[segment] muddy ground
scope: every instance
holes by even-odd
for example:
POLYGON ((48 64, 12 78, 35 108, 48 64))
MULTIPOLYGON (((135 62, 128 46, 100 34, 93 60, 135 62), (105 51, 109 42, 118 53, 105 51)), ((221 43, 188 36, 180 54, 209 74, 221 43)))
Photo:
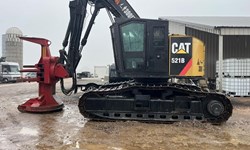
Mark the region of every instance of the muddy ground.
POLYGON ((76 149, 91 150, 131 150, 146 149, 144 150, 190 149, 201 150, 199 149, 227 150, 238 149, 245 150, 250 149, 250 98, 231 98, 234 105, 234 109, 233 116, 225 124, 218 126, 196 122, 187 122, 168 124, 151 124, 135 122, 91 122, 81 116, 78 110, 77 103, 78 98, 81 94, 73 95, 69 97, 65 96, 57 89, 58 94, 64 101, 65 107, 63 111, 50 114, 34 114, 22 113, 17 110, 17 105, 24 103, 27 99, 37 96, 37 83, 27 83, 4 84, 0 84, 0 146, 0 150, 14 150, 18 149, 22 150, 45 149, 53 149, 72 150, 76 149))

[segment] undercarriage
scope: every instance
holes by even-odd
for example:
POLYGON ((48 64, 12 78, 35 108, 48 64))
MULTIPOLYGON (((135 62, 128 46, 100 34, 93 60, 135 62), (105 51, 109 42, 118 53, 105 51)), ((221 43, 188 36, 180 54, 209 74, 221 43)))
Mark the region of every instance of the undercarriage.
POLYGON ((192 85, 178 84, 174 83, 158 84, 144 84, 133 81, 128 81, 126 82, 104 85, 96 89, 92 89, 84 93, 80 99, 79 104, 79 108, 82 115, 93 120, 111 121, 118 120, 130 120, 146 122, 165 122, 188 121, 197 120, 203 122, 208 122, 214 124, 220 124, 228 120, 232 113, 232 105, 229 99, 225 96, 221 94, 202 91, 199 87, 192 85))

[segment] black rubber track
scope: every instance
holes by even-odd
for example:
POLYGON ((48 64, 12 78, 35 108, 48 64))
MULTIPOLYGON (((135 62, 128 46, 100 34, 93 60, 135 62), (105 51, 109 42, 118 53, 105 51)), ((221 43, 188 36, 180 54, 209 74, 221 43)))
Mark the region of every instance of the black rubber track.
POLYGON ((97 89, 92 89, 84 93, 81 97, 79 101, 79 109, 82 115, 87 118, 94 120, 108 121, 123 120, 132 120, 146 122, 155 122, 157 123, 179 121, 187 121, 198 120, 202 122, 208 122, 214 124, 220 124, 228 120, 232 114, 233 107, 229 99, 224 95, 216 93, 204 92, 198 87, 196 86, 180 84, 171 84, 149 85, 142 84, 131 81, 123 82, 124 83, 109 84, 102 86, 97 89), (176 104, 176 101, 178 101, 178 97, 186 100, 180 100, 186 104, 192 104, 197 107, 193 110, 189 109, 182 110, 177 108, 176 105, 171 106, 167 106, 166 111, 162 111, 164 106, 159 106, 161 110, 154 110, 151 108, 157 104, 154 103, 159 103, 160 105, 165 104, 166 101, 169 101, 169 104, 176 104), (136 99, 136 95, 143 95, 142 97, 147 99, 149 97, 148 101, 149 105, 145 108, 141 106, 142 109, 139 110, 132 106, 125 110, 124 111, 124 106, 117 105, 118 103, 125 104, 129 101, 129 105, 134 104, 136 99), (224 110, 220 115, 216 116, 212 114, 208 111, 207 104, 212 101, 216 101, 220 103, 224 106, 224 110), (106 106, 106 103, 110 103, 112 108, 106 106), (197 101, 198 105, 195 104, 197 101))

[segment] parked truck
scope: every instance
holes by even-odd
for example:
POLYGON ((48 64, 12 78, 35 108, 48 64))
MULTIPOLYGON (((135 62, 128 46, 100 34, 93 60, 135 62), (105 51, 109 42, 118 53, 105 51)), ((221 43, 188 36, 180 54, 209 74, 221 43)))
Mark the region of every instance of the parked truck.
POLYGON ((0 82, 5 83, 11 82, 15 82, 19 79, 21 79, 21 73, 19 72, 20 68, 18 63, 14 62, 0 62, 0 82))

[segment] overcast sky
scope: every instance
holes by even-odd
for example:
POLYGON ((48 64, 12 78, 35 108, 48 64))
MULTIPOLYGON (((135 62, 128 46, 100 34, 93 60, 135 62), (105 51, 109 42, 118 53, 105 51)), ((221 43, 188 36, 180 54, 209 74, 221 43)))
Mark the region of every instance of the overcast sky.
MULTIPOLYGON (((11 27, 18 27, 26 36, 41 37, 49 39, 52 43, 51 48, 52 55, 57 56, 59 55, 58 50, 62 48, 61 44, 63 40, 66 30, 69 18, 69 10, 68 6, 69 0, 1 0, 0 5, 0 34, 5 34, 6 30, 11 27)), ((129 0, 130 3, 140 16, 142 18, 156 19, 162 16, 250 16, 250 0, 129 0)), ((99 13, 87 43, 82 54, 83 56, 81 61, 78 67, 78 71, 88 70, 92 71, 93 66, 99 66, 108 65, 113 62, 113 55, 109 27, 111 23, 106 12, 104 10, 99 13)), ((24 64, 36 64, 40 56, 40 46, 30 43, 24 42, 24 64)), ((2 42, 0 42, 0 57, 2 54, 2 42)))

